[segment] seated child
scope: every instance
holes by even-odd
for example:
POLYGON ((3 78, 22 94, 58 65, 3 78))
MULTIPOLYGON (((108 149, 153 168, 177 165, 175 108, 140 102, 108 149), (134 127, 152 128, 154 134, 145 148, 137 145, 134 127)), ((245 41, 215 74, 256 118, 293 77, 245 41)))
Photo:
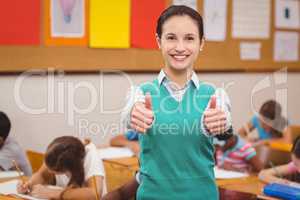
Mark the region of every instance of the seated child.
POLYGON ((120 135, 116 136, 115 137, 111 139, 110 144, 112 146, 124 147, 128 147, 130 149, 137 155, 139 154, 140 148, 138 141, 139 134, 136 131, 132 130, 128 130, 124 135, 120 135))
MULTIPOLYGON (((284 165, 278 166, 271 168, 262 170, 259 174, 259 179, 267 183, 279 183, 283 184, 294 185, 295 183, 284 178, 285 177, 292 175, 299 175, 300 169, 300 136, 294 141, 293 146, 291 152, 291 157, 292 161, 289 163, 284 165)), ((295 180, 300 182, 299 177, 298 180, 295 180)))
POLYGON ((250 121, 239 130, 239 134, 244 138, 252 142, 255 142, 249 138, 249 133, 255 129, 257 129, 258 135, 258 140, 262 140, 274 138, 282 137, 282 133, 287 126, 288 125, 288 121, 282 115, 281 107, 280 104, 273 100, 267 100, 261 107, 259 111, 259 115, 254 115, 250 121))
POLYGON ((14 160, 20 169, 26 176, 31 176, 32 172, 31 166, 24 151, 20 146, 15 139, 10 136, 9 135, 11 127, 11 125, 10 121, 8 117, 5 113, 0 111, 0 171, 15 170, 15 165, 13 164, 13 160, 14 160))
POLYGON ((83 200, 81 199, 90 200, 96 200, 96 190, 100 197, 105 189, 104 178, 104 169, 102 161, 98 156, 97 150, 95 145, 91 143, 85 146, 79 139, 71 136, 64 136, 55 139, 48 147, 45 156, 44 162, 41 168, 25 183, 19 183, 17 189, 19 193, 27 193, 33 197, 45 199, 62 199, 83 200), (60 187, 50 187, 46 185, 55 185, 60 187))
POLYGON ((137 190, 139 185, 139 182, 135 179, 137 178, 132 178, 131 180, 122 186, 106 194, 101 200, 126 200, 133 199, 136 195, 137 190))
POLYGON ((224 169, 238 171, 249 172, 253 171, 254 172, 259 172, 263 167, 263 166, 258 157, 255 150, 250 143, 245 142, 241 137, 233 133, 229 138, 224 138, 215 136, 213 141, 216 147, 216 156, 217 166, 224 169))

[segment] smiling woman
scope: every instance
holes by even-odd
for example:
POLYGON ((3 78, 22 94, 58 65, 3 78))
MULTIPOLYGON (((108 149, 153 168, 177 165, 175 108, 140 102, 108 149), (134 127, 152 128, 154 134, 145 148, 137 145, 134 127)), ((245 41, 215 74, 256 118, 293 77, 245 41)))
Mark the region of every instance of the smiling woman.
POLYGON ((141 149, 140 158, 141 171, 139 176, 140 184, 137 194, 137 200, 163 199, 167 200, 176 199, 204 200, 208 198, 213 200, 218 199, 218 192, 215 182, 213 168, 214 164, 212 136, 225 133, 231 127, 229 108, 229 99, 223 90, 216 90, 211 85, 201 82, 193 70, 194 64, 204 45, 203 34, 203 23, 202 18, 197 11, 185 6, 171 6, 162 13, 157 22, 156 39, 163 56, 165 64, 159 75, 154 81, 143 84, 133 90, 129 97, 134 102, 129 102, 123 114, 128 127, 140 133, 139 141, 141 149))

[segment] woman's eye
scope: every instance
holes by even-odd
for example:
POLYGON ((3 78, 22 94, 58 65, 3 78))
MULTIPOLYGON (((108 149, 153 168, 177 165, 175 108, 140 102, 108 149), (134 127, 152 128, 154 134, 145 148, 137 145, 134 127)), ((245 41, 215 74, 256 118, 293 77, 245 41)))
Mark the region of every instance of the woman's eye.
POLYGON ((187 37, 186 39, 189 41, 193 41, 194 39, 194 37, 187 37))
POLYGON ((174 40, 177 39, 173 36, 169 36, 168 35, 167 40, 174 40))

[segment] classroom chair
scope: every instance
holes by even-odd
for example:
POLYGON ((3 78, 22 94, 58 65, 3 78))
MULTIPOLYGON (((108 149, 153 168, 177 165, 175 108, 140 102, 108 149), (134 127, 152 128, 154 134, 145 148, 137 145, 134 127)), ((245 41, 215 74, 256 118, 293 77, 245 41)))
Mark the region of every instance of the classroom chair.
POLYGON ((34 173, 42 166, 44 158, 44 154, 30 150, 27 150, 26 153, 32 168, 33 173, 34 173))

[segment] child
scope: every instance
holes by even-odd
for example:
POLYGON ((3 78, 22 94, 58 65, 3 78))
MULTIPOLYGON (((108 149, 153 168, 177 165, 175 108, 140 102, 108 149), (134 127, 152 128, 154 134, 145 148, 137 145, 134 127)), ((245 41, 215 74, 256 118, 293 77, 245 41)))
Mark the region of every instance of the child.
MULTIPOLYGON (((259 179, 267 183, 278 183, 291 185, 295 185, 295 183, 290 181, 286 179, 284 179, 284 177, 294 175, 299 175, 300 169, 300 137, 296 137, 298 138, 294 141, 293 146, 291 152, 291 157, 292 161, 289 163, 284 165, 278 166, 268 169, 262 170, 259 174, 259 179)), ((298 181, 300 180, 295 180, 298 181)))
POLYGON ((102 199, 103 200, 127 200, 132 199, 135 197, 137 189, 138 189, 139 183, 136 179, 137 178, 132 178, 132 179, 120 187, 106 194, 102 199))
POLYGON ((233 134, 234 135, 230 135, 230 137, 225 140, 217 136, 216 135, 214 139, 214 143, 216 146, 216 150, 217 166, 224 169, 237 171, 248 172, 258 172, 264 167, 258 158, 258 157, 255 150, 250 143, 245 142, 240 136, 233 134))
POLYGON ((48 199, 62 199, 83 200, 81 199, 90 200, 96 200, 96 190, 98 195, 102 196, 104 189, 104 171, 103 164, 100 158, 98 157, 96 147, 91 143, 85 146, 79 139, 71 136, 64 136, 55 139, 48 147, 45 155, 45 159, 42 167, 25 183, 18 183, 18 192, 23 193, 29 193, 29 195, 39 198, 48 199), (46 185, 55 185, 61 187, 59 188, 49 187, 46 185))
POLYGON ((127 147, 132 150, 135 154, 136 155, 138 155, 140 150, 139 144, 138 141, 138 134, 137 132, 133 130, 129 130, 124 134, 113 137, 110 142, 110 145, 113 146, 127 147))
POLYGON ((287 127, 288 123, 286 119, 282 116, 280 104, 273 100, 267 100, 261 107, 259 111, 259 116, 255 115, 246 125, 239 130, 239 134, 243 137, 248 139, 249 137, 249 133, 255 129, 257 129, 258 135, 258 140, 262 140, 282 137, 282 133, 285 128, 287 127))
POLYGON ((20 146, 13 138, 9 136, 11 125, 10 121, 8 117, 5 113, 0 111, 0 171, 15 170, 16 170, 14 165, 12 161, 14 160, 23 173, 27 176, 31 176, 32 172, 32 170, 29 162, 24 151, 20 146))

